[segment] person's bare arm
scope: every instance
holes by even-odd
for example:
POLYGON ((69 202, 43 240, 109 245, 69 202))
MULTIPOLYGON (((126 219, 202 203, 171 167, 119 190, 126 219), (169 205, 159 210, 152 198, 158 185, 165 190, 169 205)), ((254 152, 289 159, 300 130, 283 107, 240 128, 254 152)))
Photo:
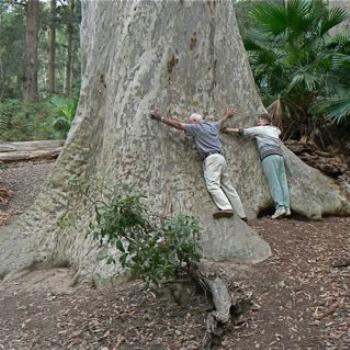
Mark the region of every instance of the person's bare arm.
POLYGON ((226 109, 224 114, 222 118, 219 121, 221 129, 222 127, 223 129, 224 125, 229 118, 233 117, 233 115, 237 112, 237 108, 233 106, 231 106, 226 109))
POLYGON ((159 111, 151 111, 150 113, 150 117, 155 120, 157 120, 167 125, 180 130, 185 130, 185 128, 186 124, 179 121, 179 120, 171 118, 172 119, 164 117, 159 111))
POLYGON ((238 128, 234 128, 224 127, 222 130, 222 132, 229 134, 238 134, 240 133, 240 129, 238 128))

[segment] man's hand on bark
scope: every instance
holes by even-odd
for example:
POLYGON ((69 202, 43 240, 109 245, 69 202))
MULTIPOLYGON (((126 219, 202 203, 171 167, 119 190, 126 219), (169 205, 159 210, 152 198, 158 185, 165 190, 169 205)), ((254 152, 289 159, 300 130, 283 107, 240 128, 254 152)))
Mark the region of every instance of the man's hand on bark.
POLYGON ((224 115, 228 117, 229 118, 233 117, 233 115, 237 113, 238 110, 237 107, 233 106, 230 106, 226 108, 224 115))
POLYGON ((161 120, 162 116, 159 110, 155 110, 150 112, 150 117, 153 119, 157 120, 161 120))

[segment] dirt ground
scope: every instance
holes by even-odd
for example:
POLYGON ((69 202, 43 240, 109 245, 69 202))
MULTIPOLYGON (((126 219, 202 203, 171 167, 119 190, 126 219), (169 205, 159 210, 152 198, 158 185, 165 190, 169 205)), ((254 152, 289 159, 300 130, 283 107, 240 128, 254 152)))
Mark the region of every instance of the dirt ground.
MULTIPOLYGON (((222 263, 214 265, 230 283, 243 289, 252 302, 252 308, 228 327, 216 349, 241 350, 350 350, 350 218, 329 217, 317 222, 307 221, 297 217, 275 221, 265 217, 250 223, 271 246, 274 255, 262 263, 252 266, 222 263)), ((132 281, 100 289, 87 282, 72 287, 72 272, 62 268, 21 273, 14 281, 0 283, 0 349, 9 350, 37 349, 122 350, 151 349, 156 350, 199 349, 205 330, 205 316, 212 307, 208 299, 189 283, 184 283, 180 290, 180 297, 175 288, 166 286, 158 293, 144 289, 141 281, 132 281)), ((26 209, 33 201, 43 181, 52 167, 52 163, 21 163, 0 169, 0 186, 10 186, 15 193, 8 206, 1 208, 13 216, 26 209)))

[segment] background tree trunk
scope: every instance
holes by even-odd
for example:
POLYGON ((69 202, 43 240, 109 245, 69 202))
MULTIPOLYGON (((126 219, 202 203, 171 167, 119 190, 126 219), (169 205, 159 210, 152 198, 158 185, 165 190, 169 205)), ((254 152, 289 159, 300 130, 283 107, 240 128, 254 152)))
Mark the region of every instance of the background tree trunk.
MULTIPOLYGON (((162 110, 185 117, 194 111, 218 118, 229 104, 236 103, 244 113, 232 121, 230 126, 248 126, 254 124, 255 114, 264 110, 256 89, 247 58, 238 30, 232 3, 228 1, 127 1, 123 2, 105 1, 87 1, 82 3, 82 83, 79 107, 62 153, 46 188, 39 196, 34 206, 16 222, 0 233, 0 273, 5 274, 35 263, 59 264, 68 262, 78 269, 80 274, 105 277, 115 269, 97 258, 103 253, 96 242, 85 238, 91 213, 87 203, 80 198, 68 181, 73 175, 93 192, 95 177, 101 177, 108 181, 129 183, 146 195, 146 200, 151 213, 167 215, 183 212, 197 216, 204 231, 201 243, 205 257, 210 259, 255 262, 270 256, 269 246, 248 226, 238 218, 213 220, 212 213, 215 208, 206 190, 202 176, 202 164, 196 152, 181 133, 149 119, 149 110, 156 104, 162 110)), ((324 214, 350 214, 350 208, 346 198, 332 180, 306 165, 286 149, 287 163, 291 188, 291 202, 293 211, 311 218, 319 218, 324 214)), ((225 149, 233 181, 251 218, 272 204, 254 142, 224 135, 225 149)))
MULTIPOLYGON (((65 93, 67 96, 71 96, 72 91, 73 71, 73 33, 74 29, 73 27, 72 20, 68 22, 67 27, 67 49, 66 70, 66 76, 65 93)), ((74 0, 70 0, 69 7, 70 15, 73 20, 74 14, 74 9, 75 5, 74 0)))
POLYGON ((25 68, 23 86, 23 98, 24 102, 29 102, 34 101, 37 97, 38 91, 37 84, 37 64, 38 30, 39 8, 39 0, 28 0, 26 7, 26 27, 25 50, 25 55, 24 66, 25 68))
POLYGON ((48 31, 48 90, 50 94, 55 94, 55 63, 56 41, 56 0, 50 0, 50 19, 48 31))

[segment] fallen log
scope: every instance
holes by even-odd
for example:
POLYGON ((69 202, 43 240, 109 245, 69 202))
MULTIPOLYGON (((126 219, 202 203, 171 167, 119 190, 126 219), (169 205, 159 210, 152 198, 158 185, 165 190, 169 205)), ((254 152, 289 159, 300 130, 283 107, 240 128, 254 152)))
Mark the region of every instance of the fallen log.
POLYGON ((348 166, 346 160, 337 152, 326 152, 321 150, 315 145, 311 143, 307 143, 290 140, 285 142, 286 146, 290 149, 302 160, 310 166, 319 170, 325 174, 330 176, 337 177, 343 174, 348 170, 348 166))
POLYGON ((56 147, 58 148, 44 150, 26 151, 1 152, 0 153, 0 161, 3 162, 26 161, 31 160, 56 159, 62 150, 64 148, 63 147, 56 147))
POLYGON ((27 151, 32 151, 48 149, 53 149, 58 148, 63 146, 65 141, 63 140, 40 140, 38 141, 34 141, 14 142, 10 142, 0 143, 0 152, 6 152, 27 151))
POLYGON ((50 159, 54 159, 58 157, 63 148, 64 140, 44 140, 40 141, 13 142, 0 143, 0 162, 9 162, 22 161, 33 160, 50 159))

